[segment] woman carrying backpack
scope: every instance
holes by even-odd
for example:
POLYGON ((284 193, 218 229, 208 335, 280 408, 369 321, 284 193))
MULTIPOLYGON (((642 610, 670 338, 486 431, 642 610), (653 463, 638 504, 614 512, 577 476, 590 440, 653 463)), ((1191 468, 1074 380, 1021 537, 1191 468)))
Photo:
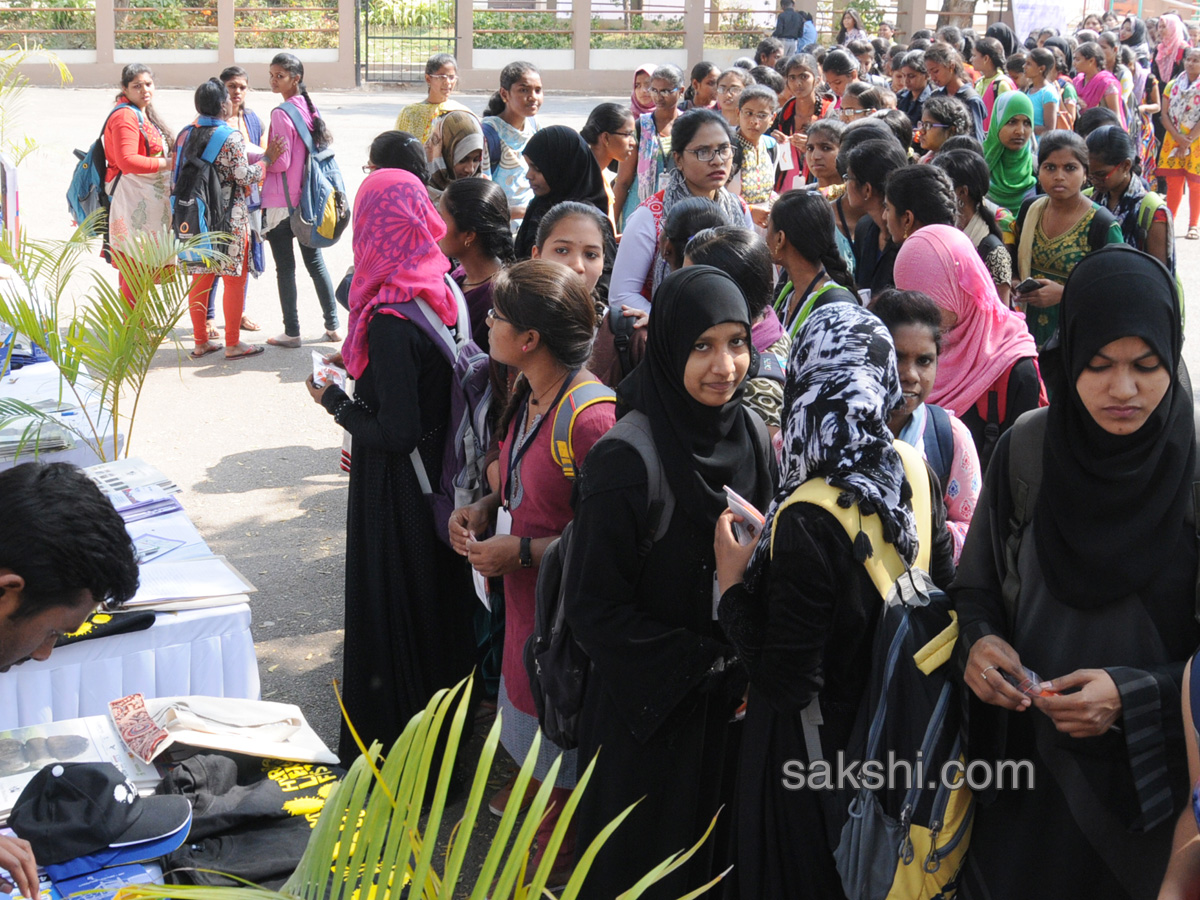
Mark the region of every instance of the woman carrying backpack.
POLYGON ((1161 195, 1147 189, 1141 175, 1141 167, 1133 137, 1118 126, 1111 125, 1098 128, 1087 136, 1088 158, 1088 175, 1094 189, 1092 200, 1110 210, 1120 226, 1125 242, 1153 256, 1175 271, 1175 242, 1171 213, 1161 195))
MULTIPOLYGON (((413 715, 424 708, 433 694, 468 676, 474 664, 473 596, 468 568, 438 536, 430 504, 424 495, 411 455, 416 449, 430 484, 439 484, 449 415, 452 369, 442 349, 420 324, 426 321, 414 304, 419 296, 448 328, 457 324, 458 306, 444 280, 450 264, 437 246, 447 229, 418 177, 398 167, 376 170, 364 180, 355 199, 353 241, 355 272, 349 295, 349 328, 339 360, 356 382, 353 400, 334 384, 315 388, 311 375, 306 383, 310 393, 354 438, 347 516, 343 697, 350 722, 367 745, 378 739, 387 751, 413 715)), ((338 752, 347 767, 360 753, 343 721, 338 752)))
MULTIPOLYGON (((571 496, 574 481, 554 455, 559 439, 569 442, 576 467, 615 420, 612 396, 584 367, 591 350, 597 311, 584 280, 564 266, 545 260, 529 260, 514 265, 496 275, 492 308, 489 312, 490 356, 521 374, 498 429, 501 436, 501 490, 453 513, 450 524, 452 542, 482 577, 504 579, 505 611, 504 659, 497 706, 502 718, 501 743, 515 760, 523 762, 540 727, 524 659, 525 644, 534 630, 538 573, 544 552, 572 519, 571 496), (506 532, 484 537, 502 506, 509 524, 506 532), (560 435, 560 424, 573 416, 573 424, 560 435)), ((552 798, 556 809, 538 825, 539 850, 530 866, 536 869, 576 780, 576 751, 565 752, 552 798)), ((570 833, 560 849, 548 887, 564 886, 573 866, 574 843, 570 833)), ((533 778, 542 781, 561 751, 543 737, 533 778)), ((511 796, 511 785, 491 802, 501 815, 511 796)))
MULTIPOLYGON (((169 203, 170 174, 174 161, 167 148, 173 146, 174 136, 151 105, 155 90, 152 70, 144 64, 132 63, 122 69, 122 91, 117 95, 115 111, 111 113, 104 128, 103 140, 107 161, 106 186, 111 195, 107 221, 106 258, 116 266, 124 248, 145 236, 155 236, 164 242, 171 229, 171 211, 169 203)), ((118 273, 121 294, 132 308, 136 299, 123 273, 118 273)))
MULTIPOLYGON (((189 298, 195 345, 191 357, 198 359, 223 348, 221 343, 209 337, 206 314, 209 298, 217 278, 222 279, 225 323, 224 353, 226 359, 239 359, 262 353, 265 348, 240 341, 240 327, 243 316, 246 287, 251 265, 250 250, 250 217, 247 204, 247 189, 261 181, 265 165, 249 163, 243 134, 231 129, 213 163, 223 189, 228 192, 228 223, 232 241, 223 249, 229 260, 217 271, 202 263, 183 263, 184 267, 193 277, 189 298)), ((185 159, 200 155, 213 131, 224 126, 231 99, 225 86, 219 79, 211 79, 196 89, 195 106, 199 116, 195 126, 184 130, 175 152, 185 159)), ((282 140, 278 139, 261 158, 268 167, 282 148, 282 140)))
POLYGON ((1194 617, 1198 561, 1195 525, 1196 440, 1192 394, 1182 359, 1183 332, 1174 278, 1157 260, 1122 244, 1088 255, 1073 269, 1062 296, 1060 337, 1065 387, 1049 408, 1023 420, 997 446, 951 594, 960 620, 959 652, 971 698, 965 732, 968 760, 1028 760, 1033 772, 1019 784, 976 793, 977 810, 961 895, 966 897, 1113 898, 1177 896, 1157 893, 1172 845, 1172 828, 1188 797, 1185 740, 1180 708, 1181 674, 1200 640, 1194 617), (1023 844, 1014 859, 1013 835, 1041 835, 1023 844), (1033 682, 1020 690, 1007 679, 1033 682))
MULTIPOLYGON (((803 896, 825 900, 846 897, 829 846, 819 790, 786 790, 780 783, 785 763, 810 760, 803 711, 816 699, 824 721, 817 726, 823 757, 830 760, 847 745, 872 666, 873 641, 882 598, 859 558, 859 545, 832 514, 810 503, 782 504, 808 479, 822 478, 862 509, 879 515, 883 537, 910 563, 917 553, 917 525, 906 492, 905 472, 888 427, 889 414, 901 401, 902 393, 891 336, 878 318, 853 303, 832 303, 813 310, 794 341, 787 374, 780 483, 766 512, 766 526, 758 542, 742 547, 732 532, 729 512, 720 517, 715 534, 720 624, 749 673, 750 683, 740 754, 734 824, 735 866, 726 896, 745 900, 797 896, 796 885, 803 885, 803 896)), ((936 584, 950 584, 954 571, 944 511, 930 478, 934 542, 931 573, 936 584)))
MULTIPOLYGON (((277 108, 271 114, 271 140, 280 137, 285 142, 281 152, 268 167, 263 189, 264 233, 273 257, 284 323, 284 333, 266 340, 269 345, 295 349, 301 346, 300 327, 297 306, 296 269, 294 251, 295 238, 289 219, 289 205, 299 205, 307 154, 307 150, 290 117, 284 110, 277 108), (287 194, 284 189, 285 175, 287 179, 287 194)), ((299 59, 290 53, 279 53, 272 60, 269 71, 272 92, 281 95, 284 102, 296 107, 311 133, 313 145, 319 149, 328 145, 333 138, 310 98, 303 81, 304 69, 299 59)), ((339 343, 337 306, 332 281, 325 266, 321 250, 300 244, 301 257, 314 285, 323 314, 325 331, 321 339, 339 343)))
MULTIPOLYGON (((619 812, 643 798, 596 858, 581 896, 611 900, 657 863, 699 841, 722 802, 730 717, 742 699, 744 685, 733 651, 714 621, 712 530, 726 503, 725 485, 762 509, 771 495, 766 428, 741 402, 753 356, 750 313, 743 293, 729 275, 708 266, 691 266, 666 276, 651 308, 645 359, 617 388, 623 419, 646 435, 661 478, 651 479, 642 452, 624 440, 604 439, 591 451, 580 476, 572 552, 563 577, 565 612, 575 637, 592 661, 579 722, 579 759, 590 761, 599 749, 592 784, 579 805, 577 847, 584 849, 619 812), (661 511, 659 540, 648 517, 652 504, 661 511)), ((707 882, 724 855, 710 838, 688 862, 644 897, 676 897, 707 882)))

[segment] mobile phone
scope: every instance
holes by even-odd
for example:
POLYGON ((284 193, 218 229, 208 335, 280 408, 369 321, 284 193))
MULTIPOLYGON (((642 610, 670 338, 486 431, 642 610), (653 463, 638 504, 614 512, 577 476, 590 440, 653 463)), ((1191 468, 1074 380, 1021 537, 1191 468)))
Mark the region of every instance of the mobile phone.
POLYGON ((1000 670, 1005 680, 1024 694, 1028 696, 1058 696, 1057 692, 1043 690, 1040 686, 1043 680, 1037 673, 1023 665, 1020 677, 1011 674, 1004 670, 1000 670))
POLYGON ((1041 282, 1033 278, 1028 278, 1021 282, 1015 289, 1017 293, 1028 293, 1040 289, 1042 286, 1041 282))

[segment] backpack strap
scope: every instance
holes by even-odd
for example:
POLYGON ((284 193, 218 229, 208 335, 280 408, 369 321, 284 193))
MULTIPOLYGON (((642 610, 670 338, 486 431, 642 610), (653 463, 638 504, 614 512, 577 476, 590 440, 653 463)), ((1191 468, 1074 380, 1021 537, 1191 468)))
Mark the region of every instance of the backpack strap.
POLYGON ((664 536, 669 526, 675 505, 675 499, 665 476, 653 438, 649 418, 639 410, 631 410, 619 419, 600 440, 619 440, 633 447, 642 460, 647 472, 649 501, 647 516, 649 535, 638 547, 639 556, 644 557, 648 554, 653 544, 664 536))
POLYGON ((610 307, 607 318, 610 331, 613 335, 614 345, 617 352, 622 376, 628 375, 633 369, 630 346, 634 329, 634 317, 626 317, 621 310, 610 307))
POLYGON ((576 459, 573 442, 573 430, 577 417, 587 408, 597 403, 607 402, 615 404, 616 398, 612 390, 598 381, 590 380, 581 383, 570 389, 564 396, 555 410, 552 428, 551 449, 552 457, 562 470, 565 477, 573 481, 577 473, 576 459))
POLYGON ((285 102, 276 107, 276 110, 282 110, 289 116, 308 153, 311 155, 315 150, 310 129, 298 108, 289 102, 285 102))
POLYGON ((767 351, 759 352, 759 363, 758 370, 754 377, 767 379, 781 383, 786 383, 786 362, 775 354, 767 351))
MULTIPOLYGON (((777 508, 772 530, 770 551, 773 555, 778 515, 795 503, 810 503, 827 511, 841 524, 852 542, 861 531, 870 539, 873 551, 863 565, 881 597, 886 598, 895 582, 909 568, 894 547, 884 540, 881 519, 877 514, 862 516, 856 503, 846 509, 837 502, 843 491, 818 477, 804 482, 777 508)), ((918 554, 914 565, 928 572, 931 555, 932 527, 932 507, 928 474, 924 460, 916 449, 896 439, 893 444, 900 456, 913 493, 912 504, 918 532, 918 554)))
POLYGON ((1046 426, 1046 409, 1028 411, 1017 419, 1010 430, 1008 469, 1012 507, 1008 534, 1004 544, 1005 571, 1001 587, 1001 592, 1008 623, 1014 623, 1020 590, 1020 577, 1018 569, 1018 557, 1024 530, 1032 518, 1042 477, 1042 455, 1046 426))
POLYGON ((1089 226, 1088 235, 1089 248, 1093 251, 1097 250, 1107 245, 1108 241, 1108 233, 1112 225, 1116 223, 1116 219, 1108 209, 1095 203, 1095 210, 1093 218, 1089 226))
POLYGON ((943 490, 946 489, 954 458, 954 438, 949 414, 941 407, 927 403, 926 408, 929 415, 929 423, 925 434, 933 436, 932 449, 928 439, 924 441, 928 461, 941 481, 943 490), (936 454, 928 454, 930 449, 934 450, 936 454))
POLYGON ((1039 196, 1027 200, 1023 203, 1018 214, 1015 226, 1018 234, 1017 255, 1017 265, 1018 277, 1022 279, 1032 277, 1032 253, 1035 233, 1045 207, 1050 199, 1045 196, 1039 196))
POLYGON ((201 159, 210 164, 214 163, 227 139, 232 135, 234 129, 226 125, 215 127, 204 150, 201 155, 201 159))

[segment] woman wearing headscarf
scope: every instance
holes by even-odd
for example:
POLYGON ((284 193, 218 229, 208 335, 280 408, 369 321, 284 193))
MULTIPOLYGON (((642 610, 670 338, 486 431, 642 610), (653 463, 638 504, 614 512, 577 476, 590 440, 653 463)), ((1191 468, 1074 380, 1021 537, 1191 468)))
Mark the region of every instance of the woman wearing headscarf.
POLYGON ((652 64, 638 66, 634 73, 630 107, 635 117, 640 116, 653 111, 656 106, 653 97, 649 92, 651 81, 651 75, 657 66, 652 64))
MULTIPOLYGON (((721 804, 730 716, 741 701, 745 685, 732 649, 714 620, 713 528, 727 504, 726 485, 760 508, 765 508, 772 491, 765 426, 741 403, 747 377, 756 365, 748 306, 740 288, 727 274, 708 266, 691 266, 669 274, 658 290, 651 310, 645 358, 618 388, 618 413, 649 435, 674 504, 664 533, 656 542, 648 521, 651 490, 643 457, 632 445, 614 437, 596 442, 582 468, 574 521, 573 551, 563 577, 567 623, 592 662, 579 723, 579 759, 597 757, 593 783, 601 788, 585 792, 578 810, 578 847, 585 849, 602 828, 634 801, 641 801, 596 857, 581 897, 612 900, 653 866, 698 841, 721 804)), ((676 897, 707 882, 723 863, 711 838, 686 865, 642 896, 676 897)))
POLYGON ((515 239, 516 259, 529 258, 536 241, 538 227, 544 215, 556 204, 570 199, 594 206, 607 216, 608 198, 602 174, 590 147, 576 131, 564 125, 554 125, 541 130, 530 139, 524 151, 529 171, 529 177, 535 196, 528 206, 525 217, 515 239))
POLYGON ((1001 95, 996 102, 993 115, 984 143, 984 154, 990 173, 990 183, 987 197, 1000 207, 1015 213, 1037 184, 1036 163, 1033 151, 1033 105, 1028 95, 1019 91, 1011 91, 1001 95))
POLYGON ((432 201, 436 204, 448 185, 459 178, 484 177, 490 168, 482 127, 477 117, 469 111, 451 111, 434 122, 431 136, 426 145, 429 175, 428 191, 432 201))
POLYGON ((1200 639, 1194 615, 1197 551, 1194 525, 1189 521, 1196 455, 1192 392, 1181 357, 1183 334, 1174 280, 1160 262, 1123 244, 1098 250, 1080 262, 1067 282, 1061 309, 1062 360, 1068 383, 1050 408, 1026 419, 999 443, 952 592, 959 615, 966 684, 974 693, 969 705, 968 758, 1031 760, 1029 783, 1013 789, 980 793, 962 894, 968 898, 1155 897, 1171 850, 1173 820, 1187 799, 1186 751, 1179 704, 1183 669, 1200 639), (1023 843, 1019 865, 1013 865, 1012 837, 1023 834, 1054 837, 1023 843), (1008 676, 1033 679, 1024 693, 1005 680, 1008 676))
POLYGON ((999 41, 1004 49, 1006 58, 1017 52, 1020 48, 1020 43, 1014 31, 1006 24, 1002 22, 995 22, 986 29, 986 36, 994 38, 999 41))
MULTIPOLYGON (((783 789, 779 776, 788 760, 808 761, 802 711, 817 699, 821 711, 820 744, 828 759, 847 747, 872 665, 872 647, 881 599, 844 527, 828 511, 807 503, 782 504, 808 479, 823 478, 866 515, 879 514, 883 537, 910 564, 917 553, 917 527, 902 463, 888 427, 889 414, 903 402, 894 349, 888 329, 874 315, 851 303, 834 303, 813 310, 793 343, 785 384, 780 483, 766 512, 766 525, 756 547, 741 547, 730 532, 728 516, 719 521, 716 536, 721 625, 751 675, 739 764, 734 823, 736 858, 728 897, 749 899, 771 897, 844 898, 817 791, 783 789)), ((933 517, 932 575, 937 583, 949 584, 954 572, 943 507, 930 478, 933 517)))
POLYGON ((1146 26, 1144 22, 1137 16, 1127 16, 1122 23, 1119 34, 1120 41, 1124 45, 1130 47, 1136 58, 1144 64, 1149 65, 1151 55, 1146 26))
MULTIPOLYGON (((451 687, 470 673, 474 661, 473 594, 468 567, 437 534, 431 507, 422 490, 412 456, 416 450, 430 485, 439 483, 450 403, 451 361, 414 301, 422 299, 445 327, 453 327, 464 312, 444 282, 450 264, 437 246, 447 229, 418 176, 399 168, 381 168, 366 176, 355 198, 353 246, 355 269, 349 296, 349 326, 339 359, 356 382, 353 400, 334 383, 315 388, 311 375, 306 382, 310 394, 354 437, 347 518, 343 697, 348 719, 367 746, 376 739, 389 749, 411 717, 424 708, 437 689, 451 687)), ((343 722, 338 753, 344 766, 359 756, 358 746, 343 722)))
POLYGON ((951 411, 965 423, 974 438, 985 472, 997 439, 1023 413, 1047 403, 1036 359, 1036 346, 1021 313, 1009 309, 998 299, 990 274, 967 236, 952 226, 930 225, 915 232, 901 246, 894 268, 895 286, 901 290, 919 290, 931 296, 943 312, 945 326, 937 380, 927 400, 951 411))

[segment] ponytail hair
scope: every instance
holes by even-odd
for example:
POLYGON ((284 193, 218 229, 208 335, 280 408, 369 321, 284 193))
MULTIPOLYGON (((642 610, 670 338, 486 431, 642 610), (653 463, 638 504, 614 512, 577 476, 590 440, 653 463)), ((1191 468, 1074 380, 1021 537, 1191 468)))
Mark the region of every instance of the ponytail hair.
MULTIPOLYGON (((500 74, 500 89, 505 91, 509 90, 528 73, 540 74, 538 68, 532 63, 524 61, 514 61, 503 68, 500 74)), ((499 90, 491 96, 483 113, 484 117, 502 115, 506 108, 506 104, 499 90)))
POLYGON ((852 291, 856 290, 854 279, 837 248, 832 210, 829 203, 816 192, 795 189, 782 194, 770 210, 770 220, 776 230, 784 235, 789 244, 809 262, 823 265, 830 278, 840 285, 852 291))
POLYGON ((693 66, 690 75, 690 82, 684 93, 683 99, 690 103, 694 101, 695 97, 695 84, 702 81, 719 68, 714 63, 707 61, 701 61, 693 66))
POLYGON ((325 122, 320 116, 308 93, 304 80, 304 68, 302 63, 294 54, 282 52, 275 55, 272 59, 270 65, 279 67, 299 79, 298 88, 306 103, 312 119, 312 137, 314 146, 318 149, 322 149, 332 143, 333 137, 325 122))
MULTIPOLYGON (((122 91, 116 98, 116 102, 128 102, 124 91, 134 79, 143 74, 148 74, 153 81, 153 73, 149 66, 139 63, 130 63, 123 68, 121 78, 122 91)), ((146 118, 162 133, 166 146, 174 143, 175 135, 158 114, 152 103, 148 103, 144 111, 146 118)))

